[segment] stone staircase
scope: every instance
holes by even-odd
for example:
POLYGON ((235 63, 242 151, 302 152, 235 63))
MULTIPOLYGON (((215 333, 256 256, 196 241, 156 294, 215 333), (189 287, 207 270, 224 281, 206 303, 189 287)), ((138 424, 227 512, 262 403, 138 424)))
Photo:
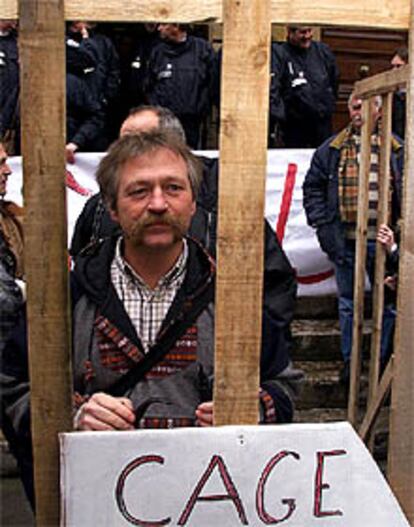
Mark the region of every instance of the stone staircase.
POLYGON ((335 297, 304 297, 298 299, 295 317, 292 326, 292 335, 293 339, 292 354, 294 365, 304 371, 305 377, 300 397, 297 402, 295 421, 300 422, 322 422, 346 419, 347 396, 345 387, 339 383, 339 375, 342 364, 340 349, 340 336, 335 297))
MULTIPOLYGON (((348 396, 346 387, 338 381, 343 362, 340 347, 340 334, 337 309, 337 299, 333 295, 324 297, 307 297, 299 298, 292 327, 293 344, 292 349, 292 358, 294 362, 294 366, 303 370, 305 374, 305 378, 300 396, 298 400, 295 415, 295 422, 328 422, 346 420, 347 416, 347 400, 348 396)), ((388 409, 386 406, 380 413, 376 430, 374 457, 381 468, 385 471, 386 461, 388 430, 388 409)), ((370 329, 368 324, 363 337, 363 358, 360 399, 360 421, 362 421, 366 404, 370 335, 370 329)), ((369 316, 370 307, 367 301, 366 316, 369 316)))

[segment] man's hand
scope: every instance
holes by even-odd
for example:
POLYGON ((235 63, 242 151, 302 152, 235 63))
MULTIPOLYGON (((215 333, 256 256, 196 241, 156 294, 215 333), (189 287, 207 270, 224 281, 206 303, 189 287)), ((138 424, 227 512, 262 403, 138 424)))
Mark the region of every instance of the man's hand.
POLYGON ((379 228, 377 235, 377 239, 384 247, 388 253, 390 253, 395 243, 395 239, 393 231, 386 224, 382 224, 379 228))
POLYGON ((196 421, 198 426, 204 427, 213 426, 213 401, 209 401, 200 404, 197 408, 195 413, 196 415, 196 421))
POLYGON ((74 426, 75 430, 93 431, 120 430, 134 430, 135 415, 132 403, 130 399, 123 397, 116 398, 102 392, 98 392, 91 396, 89 400, 80 407, 74 419, 74 426))
POLYGON ((395 275, 387 276, 384 280, 384 284, 388 287, 393 291, 396 291, 397 287, 397 275, 393 274, 395 275))
POLYGON ((66 159, 67 163, 74 164, 75 162, 75 152, 80 148, 74 143, 68 143, 65 148, 66 159))

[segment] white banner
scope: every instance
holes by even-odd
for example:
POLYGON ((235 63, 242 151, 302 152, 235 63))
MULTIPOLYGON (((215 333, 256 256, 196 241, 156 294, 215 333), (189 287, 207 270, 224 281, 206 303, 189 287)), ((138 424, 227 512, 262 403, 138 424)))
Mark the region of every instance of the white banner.
MULTIPOLYGON (((268 155, 268 164, 265 215, 273 229, 277 232, 287 256, 297 272, 299 287, 298 296, 335 294, 336 290, 332 264, 320 249, 314 230, 307 225, 302 203, 302 184, 314 150, 269 150, 268 155)), ((99 190, 94 176, 97 165, 104 154, 85 153, 76 155, 76 164, 67 166, 68 240, 71 239, 76 220, 88 198, 99 190)), ((22 204, 22 180, 21 157, 10 158, 10 164, 13 174, 9 180, 7 198, 22 204)), ((215 157, 217 152, 201 152, 215 157)))
POLYGON ((288 527, 409 527, 408 523, 379 469, 364 445, 349 423, 267 426, 229 426, 206 429, 144 430, 132 432, 80 432, 61 435, 61 466, 62 526, 85 527, 159 526, 218 527, 257 526, 281 524, 288 527))

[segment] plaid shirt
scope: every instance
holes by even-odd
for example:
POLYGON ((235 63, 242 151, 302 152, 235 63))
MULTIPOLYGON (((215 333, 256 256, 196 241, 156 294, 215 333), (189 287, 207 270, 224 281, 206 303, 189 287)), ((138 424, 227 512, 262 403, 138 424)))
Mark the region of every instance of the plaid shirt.
POLYGON ((117 242, 115 255, 111 265, 111 279, 118 296, 123 304, 126 311, 139 336, 143 346, 144 352, 148 352, 151 347, 155 342, 163 321, 174 299, 177 292, 184 281, 188 257, 188 247, 185 238, 183 250, 175 265, 159 281, 154 289, 149 288, 143 280, 124 259, 121 253, 122 237, 117 242))
MULTIPOLYGON (((347 131, 347 138, 341 149, 339 169, 339 189, 340 209, 341 219, 345 225, 345 232, 348 239, 356 239, 357 213, 358 207, 359 173, 361 138, 359 133, 354 133, 350 127, 347 131)), ((378 193, 380 136, 377 134, 371 134, 371 147, 369 181, 369 197, 368 214, 367 237, 370 240, 375 240, 377 233, 377 212, 379 196, 378 193)))

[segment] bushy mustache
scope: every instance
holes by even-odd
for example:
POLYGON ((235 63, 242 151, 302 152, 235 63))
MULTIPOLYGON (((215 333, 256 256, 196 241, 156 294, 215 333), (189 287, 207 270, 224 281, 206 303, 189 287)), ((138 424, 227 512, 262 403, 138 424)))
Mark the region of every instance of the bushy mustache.
POLYGON ((172 226, 176 225, 177 222, 167 214, 165 214, 161 216, 151 216, 142 221, 141 225, 143 226, 141 227, 150 227, 154 225, 161 225, 159 224, 165 225, 172 226))

